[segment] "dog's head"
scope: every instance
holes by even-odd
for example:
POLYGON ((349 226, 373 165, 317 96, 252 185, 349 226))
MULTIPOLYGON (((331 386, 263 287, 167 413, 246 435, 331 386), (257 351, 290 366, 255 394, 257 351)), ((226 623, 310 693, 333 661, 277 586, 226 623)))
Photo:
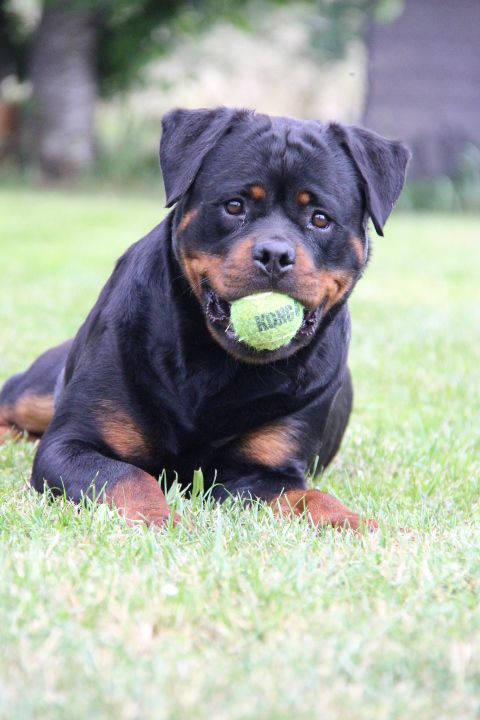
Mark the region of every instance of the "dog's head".
POLYGON ((378 234, 383 234, 383 227, 403 187, 409 152, 401 143, 388 140, 361 128, 263 115, 251 111, 220 108, 212 110, 174 110, 164 117, 160 155, 168 206, 178 203, 173 224, 174 252, 191 287, 203 308, 208 329, 223 348, 236 357, 246 361, 267 362, 289 356, 311 341, 324 319, 346 301, 368 260, 367 220, 371 218, 378 234), (255 351, 238 341, 229 326, 230 303, 243 296, 271 290, 286 293, 304 305, 304 321, 291 343, 275 351, 255 351))

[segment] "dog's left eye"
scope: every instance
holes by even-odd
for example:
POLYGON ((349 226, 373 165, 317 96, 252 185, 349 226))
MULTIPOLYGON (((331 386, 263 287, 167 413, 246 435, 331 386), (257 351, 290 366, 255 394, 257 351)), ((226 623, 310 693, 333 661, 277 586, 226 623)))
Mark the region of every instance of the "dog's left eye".
POLYGON ((323 213, 319 211, 315 211, 312 216, 311 221, 314 226, 321 229, 325 229, 329 227, 331 223, 330 219, 323 213))
POLYGON ((238 199, 231 199, 224 204, 225 209, 228 214, 234 215, 238 215, 244 213, 244 204, 242 200, 238 199))

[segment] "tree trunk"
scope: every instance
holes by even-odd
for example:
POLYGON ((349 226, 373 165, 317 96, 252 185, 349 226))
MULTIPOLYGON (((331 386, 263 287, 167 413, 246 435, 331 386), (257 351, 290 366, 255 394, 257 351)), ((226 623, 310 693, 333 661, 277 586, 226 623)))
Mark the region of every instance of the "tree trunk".
POLYGON ((369 85, 364 118, 365 124, 383 134, 404 139, 413 151, 410 177, 433 177, 443 174, 454 176, 458 170, 458 156, 468 143, 480 146, 480 0, 406 0, 404 12, 391 24, 372 23, 368 33, 369 85))
POLYGON ((31 119, 28 133, 31 154, 46 176, 53 178, 71 177, 91 165, 94 159, 94 113, 97 94, 96 61, 98 26, 96 15, 92 10, 79 10, 79 3, 74 8, 67 0, 45 3, 39 25, 34 37, 30 61, 30 78, 33 86, 31 119))

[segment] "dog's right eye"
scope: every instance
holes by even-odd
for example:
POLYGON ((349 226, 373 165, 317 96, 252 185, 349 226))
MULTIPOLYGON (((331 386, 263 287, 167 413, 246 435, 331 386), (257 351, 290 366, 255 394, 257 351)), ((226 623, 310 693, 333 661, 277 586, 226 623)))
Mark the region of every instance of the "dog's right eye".
POLYGON ((224 204, 225 209, 228 214, 233 215, 241 215, 244 211, 244 204, 242 200, 238 199, 231 199, 224 204))

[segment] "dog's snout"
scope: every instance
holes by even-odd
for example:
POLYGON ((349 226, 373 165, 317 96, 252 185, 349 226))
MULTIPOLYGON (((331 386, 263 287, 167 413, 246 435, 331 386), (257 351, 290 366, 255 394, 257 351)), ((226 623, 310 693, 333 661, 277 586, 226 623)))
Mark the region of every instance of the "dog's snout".
POLYGON ((294 248, 286 242, 278 239, 269 239, 260 242, 255 245, 252 253, 255 264, 266 274, 273 277, 279 277, 292 269, 295 262, 296 257, 294 248))

